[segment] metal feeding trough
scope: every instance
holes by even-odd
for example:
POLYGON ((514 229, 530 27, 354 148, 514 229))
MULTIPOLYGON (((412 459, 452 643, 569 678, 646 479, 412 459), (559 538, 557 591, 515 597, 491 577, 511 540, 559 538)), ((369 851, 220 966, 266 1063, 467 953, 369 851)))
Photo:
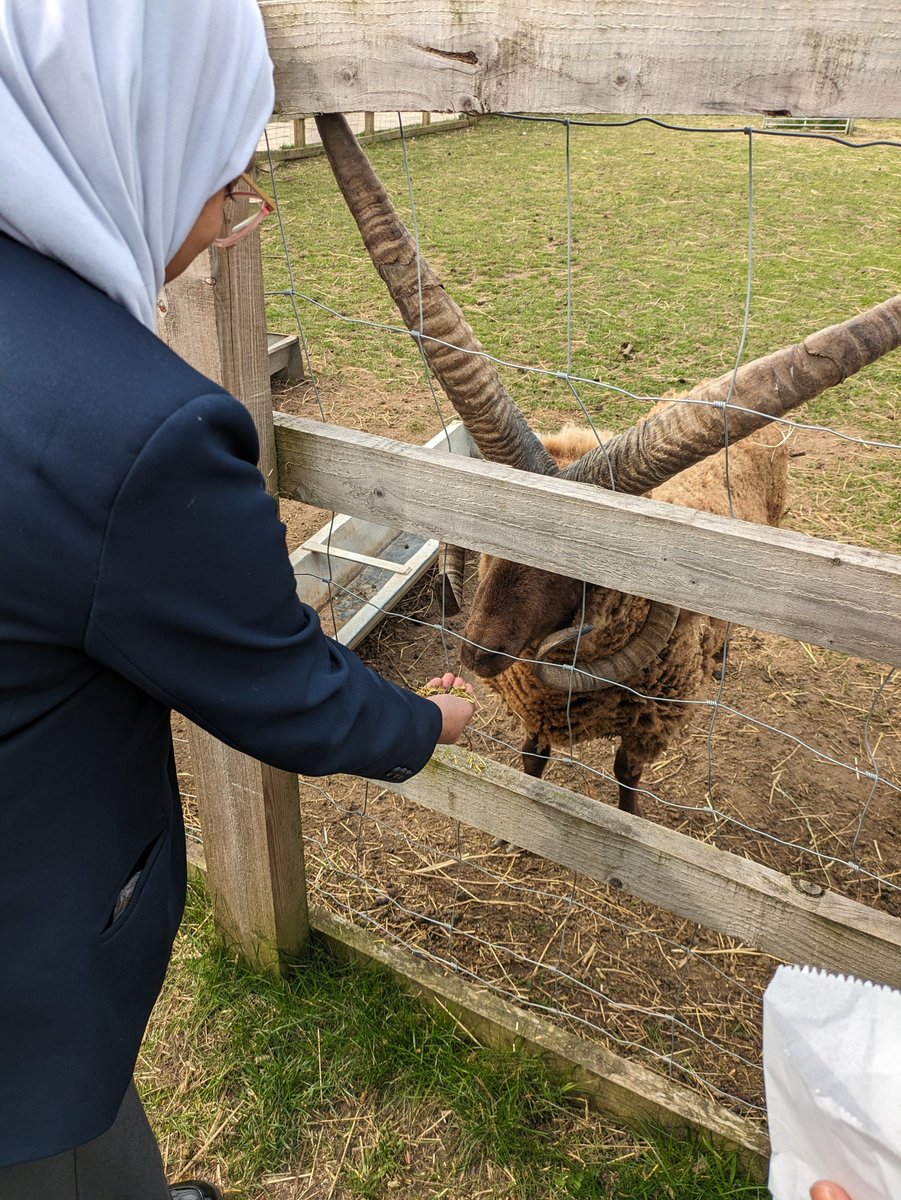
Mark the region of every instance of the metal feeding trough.
MULTIPOLYGON (((319 612, 326 630, 347 646, 356 646, 410 588, 414 585, 437 559, 439 541, 345 515, 336 515, 291 555, 299 598, 319 612)), ((472 457, 480 456, 462 422, 455 422, 425 444, 425 448, 472 457)))
POLYGON ((305 379, 302 353, 297 335, 267 332, 267 339, 269 370, 270 377, 278 376, 288 383, 299 383, 305 379))

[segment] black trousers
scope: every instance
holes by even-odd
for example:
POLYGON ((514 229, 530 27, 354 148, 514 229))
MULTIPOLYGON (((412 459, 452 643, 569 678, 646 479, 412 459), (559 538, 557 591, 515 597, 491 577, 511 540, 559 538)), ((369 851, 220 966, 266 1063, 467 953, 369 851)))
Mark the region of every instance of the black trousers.
POLYGON ((103 1135, 80 1147, 51 1157, 0 1169, 0 1200, 171 1200, 163 1171, 160 1151, 133 1083, 125 1097, 113 1126, 103 1135))

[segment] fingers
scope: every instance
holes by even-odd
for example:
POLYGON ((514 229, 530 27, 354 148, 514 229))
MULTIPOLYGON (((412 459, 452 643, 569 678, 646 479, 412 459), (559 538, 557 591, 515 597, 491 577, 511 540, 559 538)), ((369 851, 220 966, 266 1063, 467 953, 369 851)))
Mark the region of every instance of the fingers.
POLYGON ((427 682, 427 687, 439 687, 448 688, 456 686, 465 686, 464 681, 459 677, 454 675, 454 673, 449 671, 442 676, 433 678, 427 682))
POLYGON ((811 1200, 851 1200, 847 1192, 837 1184, 829 1181, 820 1181, 811 1186, 810 1193, 811 1200))
POLYGON ((436 676, 429 680, 423 691, 427 698, 438 706, 442 713, 442 730, 438 740, 443 745, 453 744, 458 741, 463 731, 472 719, 476 708, 476 698, 473 686, 452 671, 448 671, 441 676, 436 676))
POLYGON ((467 683, 463 678, 449 671, 442 676, 438 676, 434 677, 427 682, 426 687, 431 688, 442 688, 446 689, 457 688, 464 688, 474 695, 474 690, 471 684, 467 683))

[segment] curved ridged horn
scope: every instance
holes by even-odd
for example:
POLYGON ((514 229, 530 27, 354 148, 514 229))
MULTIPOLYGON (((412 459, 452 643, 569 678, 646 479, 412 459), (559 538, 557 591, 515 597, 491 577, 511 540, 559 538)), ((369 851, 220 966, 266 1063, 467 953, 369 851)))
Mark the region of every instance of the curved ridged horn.
POLYGON ((735 391, 729 403, 750 411, 723 408, 735 374, 730 372, 691 391, 684 399, 700 403, 672 403, 596 450, 591 451, 562 472, 560 477, 611 488, 611 472, 616 490, 634 495, 649 491, 695 463, 723 448, 726 430, 732 444, 838 383, 901 345, 901 296, 896 296, 854 317, 812 334, 801 343, 780 350, 742 366, 735 376, 735 391))
POLYGON ((509 395, 458 306, 446 292, 439 278, 417 251, 416 242, 404 225, 343 115, 328 114, 315 117, 322 143, 341 191, 358 226, 365 245, 408 329, 417 335, 431 369, 486 459, 535 473, 558 475, 556 464, 509 395))
POLYGON ((455 616, 462 610, 464 596, 464 582, 466 555, 465 548, 449 544, 441 543, 438 552, 438 574, 435 581, 435 593, 444 615, 455 616))
MULTIPOLYGON (((535 674, 542 683, 557 690, 579 692, 591 692, 605 689, 635 677, 654 661, 671 637, 680 613, 679 608, 658 602, 651 602, 647 617, 641 629, 622 647, 609 656, 586 663, 577 663, 575 669, 570 665, 541 662, 534 667, 535 674)), ((535 657, 542 658, 548 653, 590 631, 592 626, 586 625, 561 630, 547 637, 538 648, 535 657)))

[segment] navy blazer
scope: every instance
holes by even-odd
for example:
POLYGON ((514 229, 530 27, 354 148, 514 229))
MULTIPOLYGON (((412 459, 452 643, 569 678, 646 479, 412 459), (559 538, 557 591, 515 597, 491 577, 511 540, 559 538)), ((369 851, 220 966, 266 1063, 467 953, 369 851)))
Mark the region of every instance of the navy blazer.
POLYGON ((255 429, 244 406, 176 356, 117 304, 68 270, 0 234, 0 965, 0 1166, 52 1155, 94 1138, 110 1126, 128 1085, 149 1013, 160 988, 184 904, 185 846, 168 719, 173 708, 233 747, 284 770, 319 775, 341 771, 381 779, 407 777, 426 764, 441 730, 438 707, 386 681, 321 631, 315 612, 299 602, 276 504, 263 488, 255 429), (143 869, 129 906, 114 920, 115 899, 138 868, 143 869))

